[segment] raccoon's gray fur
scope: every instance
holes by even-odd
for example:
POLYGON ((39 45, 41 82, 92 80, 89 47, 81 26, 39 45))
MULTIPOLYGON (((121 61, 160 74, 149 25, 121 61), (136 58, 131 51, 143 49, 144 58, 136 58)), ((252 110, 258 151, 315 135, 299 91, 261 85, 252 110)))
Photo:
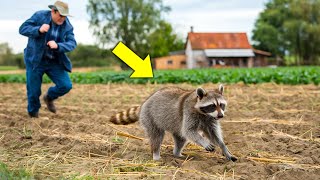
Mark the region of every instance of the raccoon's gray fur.
POLYGON ((153 94, 142 104, 140 108, 130 109, 125 112, 119 113, 115 116, 112 116, 110 120, 116 124, 125 124, 132 123, 139 120, 147 135, 149 137, 154 160, 160 160, 160 148, 166 130, 173 135, 175 145, 173 152, 174 156, 180 157, 182 156, 181 152, 187 141, 187 139, 203 147, 208 151, 214 151, 214 144, 218 145, 228 160, 236 161, 237 159, 229 151, 223 140, 222 131, 220 126, 219 119, 223 117, 227 103, 222 95, 224 88, 221 84, 217 90, 213 91, 206 91, 202 88, 198 88, 193 91, 189 91, 178 88, 164 88, 159 90, 153 94), (202 131, 203 132, 206 138, 205 138, 198 133, 202 131))

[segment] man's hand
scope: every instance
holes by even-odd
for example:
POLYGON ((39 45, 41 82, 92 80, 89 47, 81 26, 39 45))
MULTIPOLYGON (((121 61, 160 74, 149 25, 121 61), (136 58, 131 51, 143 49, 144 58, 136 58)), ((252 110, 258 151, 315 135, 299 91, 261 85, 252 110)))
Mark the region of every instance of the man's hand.
POLYGON ((52 49, 57 49, 58 47, 57 43, 56 42, 52 40, 53 41, 50 41, 46 44, 52 49))
POLYGON ((46 24, 43 24, 40 28, 40 30, 39 28, 40 33, 44 33, 48 32, 49 28, 50 30, 50 25, 46 24))

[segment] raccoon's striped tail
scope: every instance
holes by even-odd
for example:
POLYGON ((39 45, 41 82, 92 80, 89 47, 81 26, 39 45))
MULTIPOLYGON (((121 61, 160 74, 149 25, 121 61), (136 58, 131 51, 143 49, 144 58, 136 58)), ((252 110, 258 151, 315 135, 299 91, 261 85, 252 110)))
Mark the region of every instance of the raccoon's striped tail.
POLYGON ((139 116, 140 106, 130 107, 127 111, 124 111, 120 112, 115 115, 111 116, 110 120, 113 124, 122 125, 130 124, 135 122, 139 120, 139 116))

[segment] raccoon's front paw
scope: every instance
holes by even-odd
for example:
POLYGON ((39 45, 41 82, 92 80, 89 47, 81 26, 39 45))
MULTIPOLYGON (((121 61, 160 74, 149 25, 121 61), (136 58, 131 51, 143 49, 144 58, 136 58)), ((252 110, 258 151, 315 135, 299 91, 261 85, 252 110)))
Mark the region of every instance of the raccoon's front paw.
POLYGON ((237 158, 233 156, 231 156, 230 160, 234 162, 237 161, 237 158))
POLYGON ((213 144, 209 144, 209 145, 205 147, 206 150, 211 152, 215 150, 215 148, 213 144))
POLYGON ((237 161, 237 158, 233 156, 229 156, 231 157, 227 157, 227 160, 231 161, 230 160, 234 162, 237 161))
POLYGON ((183 158, 186 157, 181 154, 181 153, 179 154, 174 154, 174 157, 179 158, 183 158))

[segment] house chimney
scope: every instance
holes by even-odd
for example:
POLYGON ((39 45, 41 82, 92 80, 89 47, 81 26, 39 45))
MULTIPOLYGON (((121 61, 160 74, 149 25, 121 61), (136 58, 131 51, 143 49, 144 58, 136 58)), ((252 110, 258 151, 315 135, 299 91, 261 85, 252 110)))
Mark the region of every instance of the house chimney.
POLYGON ((193 30, 193 26, 190 27, 190 32, 193 33, 194 31, 193 30))

